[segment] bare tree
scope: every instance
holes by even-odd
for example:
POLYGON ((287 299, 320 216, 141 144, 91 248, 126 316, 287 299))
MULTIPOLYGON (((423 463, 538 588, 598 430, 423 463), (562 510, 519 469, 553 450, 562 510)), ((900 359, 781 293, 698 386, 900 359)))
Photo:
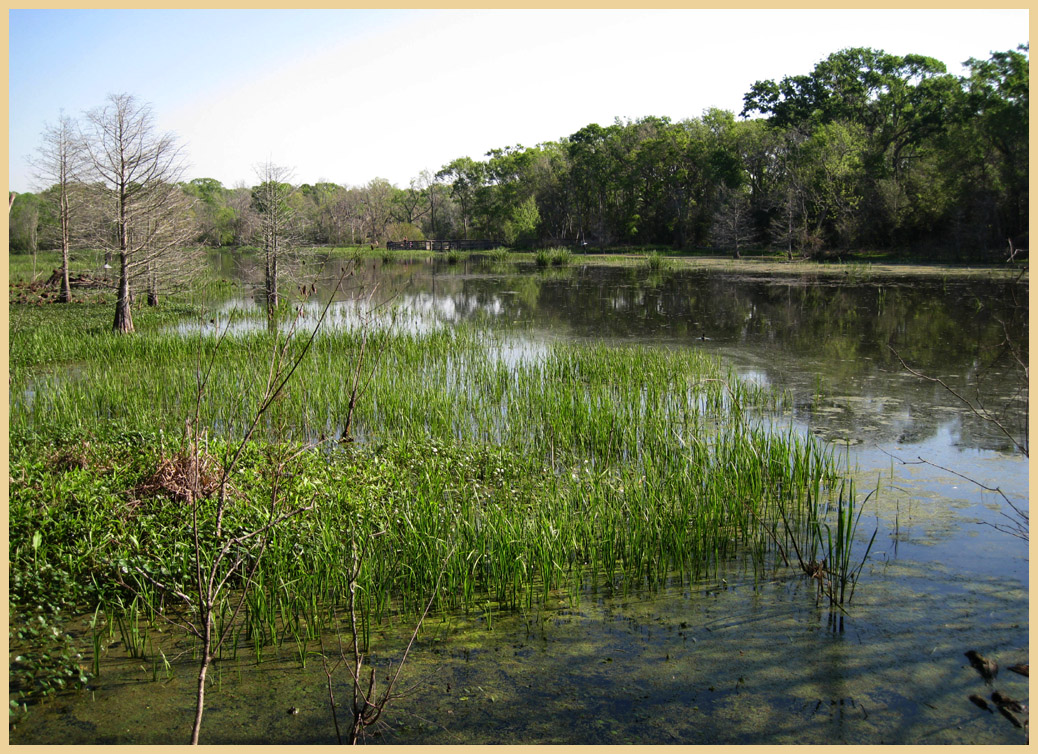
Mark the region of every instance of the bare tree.
POLYGON ((755 235, 750 216, 749 196, 744 190, 725 187, 721 189, 719 206, 714 215, 712 233, 714 243, 724 248, 732 249, 734 259, 740 259, 740 247, 754 240, 755 235))
POLYGON ((151 251, 145 264, 139 268, 134 278, 134 287, 147 291, 147 302, 149 306, 157 306, 160 290, 182 289, 188 286, 193 278, 200 272, 205 263, 204 249, 192 243, 197 233, 197 223, 191 212, 191 197, 181 191, 177 193, 171 193, 168 200, 169 221, 161 232, 153 238, 151 251))
MULTIPOLYGON (((275 446, 270 490, 265 500, 253 500, 260 517, 251 524, 228 531, 223 528, 232 475, 270 406, 284 393, 321 329, 335 294, 331 294, 306 341, 293 353, 299 318, 285 337, 278 337, 271 352, 269 377, 243 436, 228 446, 221 462, 208 454, 208 432, 203 426, 203 403, 207 400, 209 380, 229 328, 224 328, 206 363, 200 349, 197 357, 194 413, 185 419, 184 449, 171 459, 164 457, 156 485, 187 505, 190 523, 193 575, 184 587, 155 578, 155 570, 133 566, 135 584, 122 583, 140 596, 147 592, 177 599, 186 609, 175 617, 162 613, 162 618, 182 628, 201 642, 193 721, 190 744, 198 745, 204 711, 207 673, 234 629, 246 603, 264 553, 281 525, 316 508, 317 491, 302 505, 286 500, 285 488, 293 460, 312 446, 294 449, 275 446), (215 539, 204 534, 215 529, 215 539)), ((341 270, 335 290, 355 271, 352 265, 341 270)))
POLYGON ((172 134, 156 134, 151 107, 128 94, 109 95, 106 105, 86 113, 91 131, 85 141, 91 179, 98 192, 96 206, 100 214, 95 223, 93 243, 106 252, 106 261, 118 255, 119 281, 113 330, 117 333, 129 333, 134 331, 131 312, 131 279, 142 268, 154 267, 158 258, 176 248, 187 238, 181 234, 190 226, 179 218, 184 209, 181 189, 177 184, 184 171, 182 151, 172 134))
POLYGON ((799 228, 798 223, 799 217, 797 205, 797 196, 793 187, 789 186, 780 200, 773 207, 778 211, 769 224, 769 230, 772 242, 784 245, 786 249, 787 259, 791 261, 794 257, 794 246, 799 247, 798 232, 799 228))
MULTIPOLYGON (((353 561, 348 580, 349 600, 350 654, 343 645, 341 635, 337 636, 339 659, 330 665, 322 644, 321 658, 327 681, 329 704, 338 742, 343 743, 337 711, 338 706, 334 693, 334 674, 339 667, 345 666, 351 676, 352 692, 350 707, 352 718, 347 741, 351 746, 359 743, 366 729, 379 723, 390 703, 405 697, 409 691, 396 691, 404 665, 421 629, 422 625, 438 595, 444 568, 440 570, 436 584, 423 612, 417 621, 410 639, 394 671, 390 670, 387 674, 385 688, 377 688, 375 667, 364 668, 367 657, 362 649, 362 633, 357 614, 357 594, 366 547, 358 545, 355 538, 352 543, 353 561)), ((380 531, 369 536, 369 542, 386 532, 380 531)), ((453 546, 445 559, 445 565, 454 551, 453 546)))
POLYGON ((417 226, 421 218, 429 212, 430 208, 428 204, 427 185, 423 176, 416 178, 411 178, 408 188, 396 194, 397 216, 402 223, 417 226))
POLYGON ((42 136, 43 141, 32 161, 38 186, 41 190, 52 189, 51 195, 56 204, 62 258, 59 302, 69 303, 71 299, 69 275, 70 251, 73 218, 79 207, 77 200, 81 192, 77 190, 84 172, 86 156, 84 146, 78 127, 73 119, 62 113, 56 124, 45 126, 42 136))
POLYGON ((349 245, 354 246, 358 243, 357 236, 358 232, 363 226, 363 197, 361 189, 353 187, 345 190, 335 204, 332 210, 337 224, 340 228, 340 238, 345 239, 345 226, 349 226, 349 245))
POLYGON ((279 265, 291 242, 290 225, 293 215, 289 200, 295 189, 290 183, 291 171, 287 168, 273 164, 269 160, 256 169, 261 184, 253 190, 253 205, 260 217, 259 230, 262 240, 265 257, 265 292, 268 315, 272 315, 279 302, 278 280, 279 276, 279 265))

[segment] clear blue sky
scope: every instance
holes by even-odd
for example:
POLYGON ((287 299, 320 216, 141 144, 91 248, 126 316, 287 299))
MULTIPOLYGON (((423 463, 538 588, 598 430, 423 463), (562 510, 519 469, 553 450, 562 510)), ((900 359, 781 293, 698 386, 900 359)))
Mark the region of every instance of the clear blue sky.
POLYGON ((1016 47, 1029 39, 1027 10, 820 11, 736 10, 600 11, 240 10, 10 10, 9 131, 10 189, 33 190, 26 158, 36 150, 43 127, 64 112, 78 118, 113 93, 130 93, 152 104, 159 129, 176 133, 188 150, 188 177, 213 177, 228 185, 255 182, 254 166, 267 159, 293 169, 296 183, 326 180, 355 186, 381 176, 402 187, 425 168, 433 172, 457 156, 481 157, 491 148, 556 140, 590 123, 654 115, 678 119, 698 116, 710 106, 739 111, 743 95, 755 81, 809 72, 818 61, 840 48, 859 46, 936 56, 958 74, 961 61, 1016 47))

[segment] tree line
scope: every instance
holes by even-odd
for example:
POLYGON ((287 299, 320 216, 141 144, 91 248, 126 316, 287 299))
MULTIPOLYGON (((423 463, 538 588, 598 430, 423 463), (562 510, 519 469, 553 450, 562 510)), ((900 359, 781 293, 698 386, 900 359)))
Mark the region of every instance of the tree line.
POLYGON ((749 245, 784 250, 790 257, 850 249, 900 249, 920 257, 995 259, 1009 246, 1026 246, 1028 223, 1028 45, 1016 49, 966 61, 967 74, 954 77, 937 59, 854 47, 833 53, 808 73, 755 83, 745 95, 741 114, 711 108, 700 117, 678 121, 653 116, 586 126, 569 136, 532 147, 517 145, 492 150, 479 160, 460 156, 435 173, 423 172, 402 189, 379 177, 362 186, 292 183, 291 170, 270 163, 257 167, 255 184, 226 187, 213 178, 185 179, 180 147, 172 136, 156 132, 150 108, 129 95, 114 95, 78 123, 66 116, 45 130, 35 164, 40 193, 16 195, 10 209, 10 250, 82 247, 105 249, 107 261, 118 260, 121 276, 153 296, 188 245, 255 246, 266 251, 275 302, 279 249, 298 244, 360 245, 409 238, 491 238, 511 246, 572 245, 726 249, 736 257, 749 245))
POLYGON ((697 118, 675 122, 658 116, 585 127, 568 137, 532 148, 510 147, 491 151, 482 162, 460 157, 437 173, 448 185, 467 230, 513 242, 587 242, 598 245, 664 245, 679 249, 719 247, 734 251, 750 244, 784 249, 792 256, 836 249, 899 248, 919 254, 978 258, 1006 249, 1008 241, 1026 245, 1028 220, 1028 46, 966 62, 966 76, 952 76, 938 59, 916 55, 897 56, 866 48, 845 49, 829 56, 809 73, 755 83, 745 95, 741 115, 713 108, 697 118))

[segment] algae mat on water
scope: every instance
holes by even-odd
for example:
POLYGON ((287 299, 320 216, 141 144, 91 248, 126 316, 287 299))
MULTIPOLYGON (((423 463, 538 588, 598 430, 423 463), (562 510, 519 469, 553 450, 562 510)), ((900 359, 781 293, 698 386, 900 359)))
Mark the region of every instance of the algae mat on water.
MULTIPOLYGON (((1025 734, 1000 716, 979 710, 967 698, 990 691, 962 654, 970 642, 980 642, 1006 666, 1027 654, 1026 594, 995 582, 962 584, 949 572, 909 563, 876 564, 885 573, 857 601, 842 633, 829 630, 827 609, 815 609, 810 587, 800 578, 779 579, 753 587, 752 572, 694 582, 673 581, 657 592, 585 591, 580 598, 552 596, 547 606, 532 613, 431 617, 406 668, 404 682, 415 690, 393 707, 372 743, 414 744, 541 743, 568 744, 829 744, 833 743, 948 744, 1023 743, 1025 734)), ((121 656, 116 646, 90 690, 42 704, 11 732, 11 743, 171 743, 187 737, 191 723, 194 665, 184 657, 170 668, 121 656)), ((324 671, 314 653, 301 670, 298 655, 286 646, 257 666, 246 654, 218 663, 210 694, 202 743, 335 744, 324 671)), ((373 647, 380 675, 397 656, 409 630, 403 622, 374 631, 373 647)), ((1027 697, 1027 679, 1004 671, 995 686, 1016 699, 1027 697)), ((336 697, 346 699, 347 677, 336 676, 336 697)), ((324 644, 333 655, 333 635, 324 644)))

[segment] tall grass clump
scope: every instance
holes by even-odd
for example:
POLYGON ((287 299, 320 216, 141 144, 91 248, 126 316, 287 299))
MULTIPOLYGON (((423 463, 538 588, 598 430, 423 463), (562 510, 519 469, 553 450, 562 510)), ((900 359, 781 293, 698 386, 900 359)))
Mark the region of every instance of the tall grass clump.
POLYGON ((643 263, 647 269, 654 272, 668 270, 673 267, 673 260, 657 251, 653 251, 647 254, 643 263))
POLYGON ((568 248, 562 247, 553 247, 546 249, 539 249, 536 254, 535 261, 538 267, 545 268, 551 266, 561 267, 569 265, 572 261, 573 254, 568 248))

